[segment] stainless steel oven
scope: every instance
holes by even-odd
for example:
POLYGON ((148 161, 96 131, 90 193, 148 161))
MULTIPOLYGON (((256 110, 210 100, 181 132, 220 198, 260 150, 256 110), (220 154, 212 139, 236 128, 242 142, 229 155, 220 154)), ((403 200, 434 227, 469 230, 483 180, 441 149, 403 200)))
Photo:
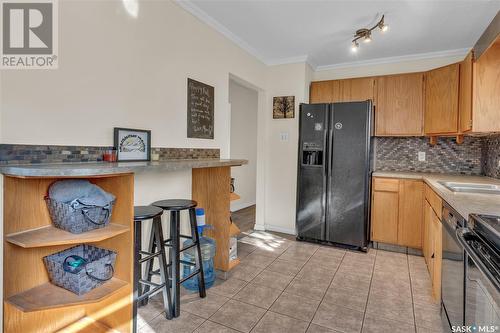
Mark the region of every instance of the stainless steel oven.
POLYGON ((444 326, 449 329, 453 326, 462 326, 464 322, 464 251, 457 237, 456 231, 466 226, 466 220, 462 217, 451 207, 444 202, 442 214, 442 289, 441 293, 442 297, 442 303, 444 310, 445 316, 442 316, 444 326))
POLYGON ((492 216, 480 215, 471 214, 468 224, 468 227, 457 231, 458 238, 465 251, 466 256, 465 295, 465 307, 464 311, 465 319, 465 326, 477 327, 474 331, 493 332, 499 331, 500 327, 500 218, 492 216))

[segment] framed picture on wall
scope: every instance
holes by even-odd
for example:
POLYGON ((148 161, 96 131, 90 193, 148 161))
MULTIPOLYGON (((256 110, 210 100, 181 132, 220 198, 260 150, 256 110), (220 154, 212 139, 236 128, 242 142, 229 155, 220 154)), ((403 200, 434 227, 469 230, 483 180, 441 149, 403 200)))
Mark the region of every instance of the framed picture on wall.
POLYGON ((287 119, 295 117, 295 96, 280 96, 273 98, 273 119, 287 119))
POLYGON ((150 161, 151 157, 151 131, 147 130, 123 128, 114 128, 114 144, 117 154, 117 161, 150 161))

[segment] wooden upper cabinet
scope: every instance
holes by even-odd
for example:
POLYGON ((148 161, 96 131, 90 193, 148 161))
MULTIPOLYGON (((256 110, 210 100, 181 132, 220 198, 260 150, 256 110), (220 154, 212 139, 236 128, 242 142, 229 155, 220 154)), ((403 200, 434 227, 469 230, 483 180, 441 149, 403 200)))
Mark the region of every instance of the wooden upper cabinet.
POLYGON ((369 99, 373 101, 374 100, 375 78, 371 77, 366 78, 362 78, 340 80, 342 95, 342 102, 359 101, 364 101, 369 99))
POLYGON ((425 101, 424 124, 424 131, 426 135, 447 134, 454 134, 458 132, 458 102, 459 80, 459 63, 428 71, 425 76, 425 101))
POLYGON ((311 82, 310 91, 310 103, 331 103, 338 102, 361 101, 367 100, 369 99, 374 100, 374 86, 375 78, 357 78, 355 79, 348 79, 324 81, 311 82))
POLYGON ((424 195, 424 185, 422 181, 414 180, 400 180, 399 189, 399 213, 398 236, 398 244, 404 246, 415 248, 422 248, 423 209, 424 195))
POLYGON ((330 103, 333 98, 333 81, 319 81, 317 82, 311 82, 310 89, 310 103, 330 103))
POLYGON ((472 94, 473 62, 473 55, 472 50, 460 64, 459 81, 459 132, 467 132, 472 130, 472 94))
POLYGON ((418 136, 423 134, 423 114, 424 110, 423 105, 424 101, 423 94, 423 73, 413 73, 410 74, 383 76, 377 78, 376 87, 377 92, 376 96, 375 125, 375 134, 378 136, 418 136))
POLYGON ((500 132, 500 37, 497 37, 496 41, 477 59, 474 65, 473 78, 473 132, 500 132))

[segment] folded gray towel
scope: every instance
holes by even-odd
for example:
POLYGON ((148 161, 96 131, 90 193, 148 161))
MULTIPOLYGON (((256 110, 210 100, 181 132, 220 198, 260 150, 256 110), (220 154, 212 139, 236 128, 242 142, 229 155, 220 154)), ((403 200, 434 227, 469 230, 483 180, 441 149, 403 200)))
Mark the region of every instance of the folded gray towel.
POLYGON ((80 206, 94 206, 105 207, 115 200, 115 196, 105 191, 98 186, 87 181, 89 180, 73 179, 71 180, 65 180, 57 181, 50 186, 49 191, 49 197, 54 200, 70 204, 74 208, 80 208, 80 206))

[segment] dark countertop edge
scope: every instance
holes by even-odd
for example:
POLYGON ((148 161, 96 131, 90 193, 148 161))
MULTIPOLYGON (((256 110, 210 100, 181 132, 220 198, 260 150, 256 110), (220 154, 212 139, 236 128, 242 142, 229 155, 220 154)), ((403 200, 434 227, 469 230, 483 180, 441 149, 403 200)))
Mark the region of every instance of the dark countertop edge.
POLYGON ((0 166, 0 173, 6 176, 25 177, 73 177, 96 176, 118 174, 134 173, 146 171, 176 171, 193 169, 198 168, 205 168, 230 166, 240 166, 248 163, 248 160, 240 159, 171 159, 173 160, 144 162, 117 162, 113 163, 105 162, 56 163, 52 164, 24 164, 0 166))

